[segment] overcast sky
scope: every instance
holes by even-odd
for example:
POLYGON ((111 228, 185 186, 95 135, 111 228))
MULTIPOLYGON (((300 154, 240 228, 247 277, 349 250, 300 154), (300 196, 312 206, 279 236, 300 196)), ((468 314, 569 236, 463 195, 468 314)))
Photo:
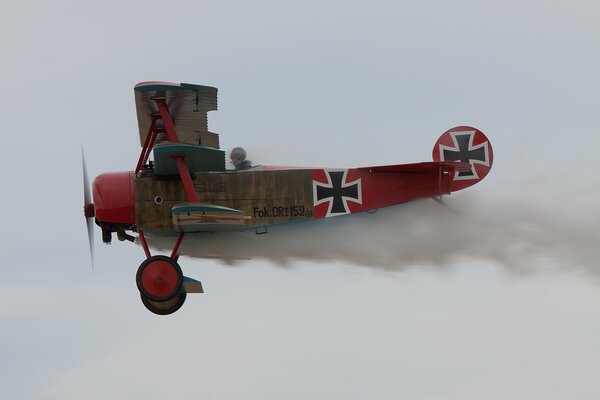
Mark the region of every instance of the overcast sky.
MULTIPOLYGON (((596 399, 600 397, 600 289, 595 254, 600 220, 598 162, 600 114, 600 6, 595 1, 187 1, 0 1, 0 95, 3 187, 0 213, 3 229, 0 248, 0 399, 420 399, 596 399), (343 167, 427 161, 437 137, 452 126, 467 124, 481 129, 494 145, 495 165, 485 181, 448 199, 449 205, 470 216, 468 205, 476 205, 480 226, 469 220, 470 238, 485 240, 485 251, 469 250, 433 266, 426 262, 430 241, 432 251, 444 249, 444 235, 414 237, 411 224, 398 224, 397 233, 352 217, 324 227, 334 237, 360 231, 367 250, 370 231, 404 243, 418 242, 421 259, 400 261, 395 272, 353 259, 300 260, 281 265, 260 258, 230 266, 215 261, 181 258, 185 274, 203 281, 206 294, 189 296, 181 311, 164 319, 147 312, 140 301, 133 277, 144 256, 141 247, 128 243, 101 244, 98 230, 94 274, 90 266, 82 207, 80 145, 85 145, 89 174, 133 169, 140 150, 132 86, 147 79, 203 84, 219 87, 219 111, 209 114, 209 129, 220 133, 222 148, 245 147, 254 163, 343 167), (508 243, 524 268, 515 269, 501 260, 508 243), (509 232, 486 241, 490 222, 509 232), (514 242, 509 236, 522 220, 528 223, 514 242)), ((419 209, 401 206, 387 211, 391 222, 419 209)), ((460 233, 460 226, 442 226, 449 239, 460 233)))

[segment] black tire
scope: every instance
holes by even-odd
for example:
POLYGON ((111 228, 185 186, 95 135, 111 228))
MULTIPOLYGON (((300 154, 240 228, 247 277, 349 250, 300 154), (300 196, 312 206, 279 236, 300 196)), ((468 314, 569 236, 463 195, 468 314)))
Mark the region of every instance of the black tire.
POLYGON ((156 302, 164 302, 173 298, 182 292, 183 282, 183 274, 179 264, 169 257, 162 255, 156 255, 148 258, 142 262, 137 271, 136 276, 136 284, 140 293, 144 295, 149 300, 156 302), (142 280, 142 275, 146 267, 155 261, 163 261, 171 265, 174 269, 176 271, 177 281, 173 290, 164 295, 160 296, 150 293, 144 286, 142 280))
POLYGON ((165 301, 155 301, 148 299, 142 292, 140 295, 142 302, 147 309, 153 313, 159 315, 168 315, 174 313, 179 310, 184 303, 187 295, 185 291, 181 291, 181 292, 170 299, 165 301))

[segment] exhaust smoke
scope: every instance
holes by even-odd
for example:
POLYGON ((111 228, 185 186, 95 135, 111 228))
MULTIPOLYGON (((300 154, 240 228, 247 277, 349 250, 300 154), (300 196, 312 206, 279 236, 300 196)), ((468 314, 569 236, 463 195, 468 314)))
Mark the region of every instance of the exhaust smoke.
MULTIPOLYGON (((258 235, 253 232, 187 234, 181 248, 181 256, 222 259, 225 264, 236 265, 250 259, 267 260, 281 266, 289 266, 295 261, 326 262, 340 262, 392 271, 401 271, 411 267, 426 266, 444 268, 461 261, 485 260, 493 262, 515 272, 533 272, 541 270, 575 269, 594 274, 599 272, 596 247, 600 242, 600 233, 597 227, 600 216, 599 209, 573 210, 581 217, 577 219, 557 206, 545 211, 539 206, 497 198, 479 199, 476 194, 463 193, 445 199, 442 205, 430 199, 379 210, 373 213, 364 213, 308 222, 269 227, 267 234, 258 235)), ((154 238, 149 243, 167 253, 173 247, 174 238, 154 238)))

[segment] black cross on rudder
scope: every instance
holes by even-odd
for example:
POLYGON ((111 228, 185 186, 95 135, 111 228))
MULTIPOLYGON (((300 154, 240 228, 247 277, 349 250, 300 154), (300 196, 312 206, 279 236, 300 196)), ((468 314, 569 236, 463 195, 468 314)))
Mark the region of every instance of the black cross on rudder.
POLYGON ((443 159, 446 161, 459 161, 469 163, 471 164, 471 171, 463 171, 458 174, 459 177, 467 177, 476 175, 473 170, 473 165, 470 160, 478 160, 482 162, 487 162, 485 148, 483 147, 472 149, 470 147, 471 138, 473 134, 468 133, 466 134, 458 134, 454 135, 458 146, 458 150, 454 150, 445 148, 443 150, 443 159))

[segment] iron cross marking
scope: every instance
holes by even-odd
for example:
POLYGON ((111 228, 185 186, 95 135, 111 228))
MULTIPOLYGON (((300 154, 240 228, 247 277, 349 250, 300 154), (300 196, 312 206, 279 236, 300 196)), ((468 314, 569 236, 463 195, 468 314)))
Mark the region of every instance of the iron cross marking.
POLYGON ((328 200, 331 202, 328 214, 344 214, 349 213, 347 206, 347 200, 350 200, 362 203, 360 191, 360 179, 349 184, 345 184, 346 171, 327 171, 331 185, 327 185, 316 182, 316 199, 318 204, 328 200))
POLYGON ((442 145, 440 150, 442 151, 444 161, 459 161, 469 163, 471 164, 471 170, 459 172, 458 175, 459 179, 478 178, 476 171, 474 169, 474 162, 482 164, 489 165, 487 154, 487 142, 474 146, 472 144, 474 132, 468 132, 470 133, 458 134, 454 134, 453 137, 457 146, 458 147, 452 148, 442 145))

